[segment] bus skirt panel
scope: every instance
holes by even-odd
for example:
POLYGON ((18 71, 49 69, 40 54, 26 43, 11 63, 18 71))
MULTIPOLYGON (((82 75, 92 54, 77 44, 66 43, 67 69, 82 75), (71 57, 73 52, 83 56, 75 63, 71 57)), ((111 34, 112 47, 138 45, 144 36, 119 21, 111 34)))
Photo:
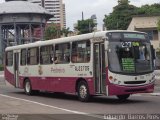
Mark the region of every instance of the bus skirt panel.
POLYGON ((109 94, 110 95, 120 95, 129 94, 144 93, 152 93, 154 90, 154 83, 151 83, 146 85, 140 86, 122 86, 111 84, 108 86, 109 94))

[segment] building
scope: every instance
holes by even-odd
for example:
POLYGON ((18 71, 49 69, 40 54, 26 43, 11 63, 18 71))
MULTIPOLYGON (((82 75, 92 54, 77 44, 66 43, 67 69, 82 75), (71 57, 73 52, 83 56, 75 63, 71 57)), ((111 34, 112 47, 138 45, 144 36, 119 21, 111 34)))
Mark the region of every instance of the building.
POLYGON ((144 16, 144 15, 142 16, 135 16, 133 17, 131 22, 128 28, 128 30, 133 30, 140 31, 148 33, 150 39, 152 44, 154 47, 156 51, 155 69, 159 69, 158 70, 160 69, 160 31, 157 30, 157 24, 160 19, 160 15, 144 16))
POLYGON ((3 62, 2 58, 4 58, 4 52, 5 48, 9 46, 22 44, 34 42, 41 40, 44 40, 44 31, 46 23, 53 15, 41 6, 28 2, 24 0, 6 0, 6 2, 0 4, 0 64, 3 62))
POLYGON ((47 23, 56 23, 58 27, 59 26, 62 30, 62 28, 66 28, 66 19, 65 8, 65 4, 63 4, 62 0, 27 0, 33 3, 37 4, 43 7, 47 10, 52 14, 54 15, 54 17, 50 19, 49 20, 47 23))
POLYGON ((93 29, 95 30, 93 31, 97 31, 97 18, 95 14, 93 15, 92 15, 90 19, 94 20, 93 21, 96 25, 93 29))
POLYGON ((150 16, 142 15, 144 16, 133 16, 132 20, 128 28, 128 30, 133 30, 140 31, 148 33, 150 39, 152 44, 156 50, 157 49, 160 48, 160 33, 157 29, 157 24, 160 19, 160 15, 150 16))

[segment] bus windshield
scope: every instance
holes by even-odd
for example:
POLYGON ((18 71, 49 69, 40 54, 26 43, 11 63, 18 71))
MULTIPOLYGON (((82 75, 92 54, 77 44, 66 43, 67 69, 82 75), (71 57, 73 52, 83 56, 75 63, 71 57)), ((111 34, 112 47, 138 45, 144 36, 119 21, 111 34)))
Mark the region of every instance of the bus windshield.
POLYGON ((151 47, 150 43, 142 41, 133 41, 135 42, 128 41, 130 42, 124 41, 120 42, 114 41, 109 43, 108 58, 109 56, 109 67, 110 71, 120 73, 129 74, 133 73, 134 74, 140 74, 149 72, 153 71, 153 64, 151 54, 151 47))

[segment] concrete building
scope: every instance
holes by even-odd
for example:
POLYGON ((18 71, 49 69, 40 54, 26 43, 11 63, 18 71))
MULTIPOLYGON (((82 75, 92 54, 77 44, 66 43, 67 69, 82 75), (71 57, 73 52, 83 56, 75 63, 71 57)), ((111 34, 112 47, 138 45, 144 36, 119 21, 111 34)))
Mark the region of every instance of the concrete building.
POLYGON ((52 22, 57 24, 57 26, 59 26, 62 30, 62 28, 66 28, 66 19, 65 8, 65 4, 63 4, 62 0, 27 0, 33 3, 37 4, 43 7, 47 10, 52 14, 54 15, 54 17, 50 19, 49 20, 47 23, 52 23, 52 22))
POLYGON ((93 31, 97 31, 97 18, 95 14, 93 14, 90 19, 94 20, 93 21, 96 25, 93 29, 95 30, 93 31))
POLYGON ((0 4, 0 64, 2 61, 3 56, 4 58, 4 49, 8 46, 22 44, 33 42, 44 39, 44 31, 46 23, 49 18, 53 17, 53 15, 51 14, 46 10, 42 7, 38 5, 22 0, 23 1, 17 0, 10 0, 0 4))
POLYGON ((135 16, 133 17, 131 22, 128 28, 128 30, 134 30, 138 31, 147 32, 151 41, 151 42, 153 45, 155 49, 156 49, 160 48, 160 33, 157 29, 157 24, 160 19, 160 15, 157 15, 153 16, 135 16))

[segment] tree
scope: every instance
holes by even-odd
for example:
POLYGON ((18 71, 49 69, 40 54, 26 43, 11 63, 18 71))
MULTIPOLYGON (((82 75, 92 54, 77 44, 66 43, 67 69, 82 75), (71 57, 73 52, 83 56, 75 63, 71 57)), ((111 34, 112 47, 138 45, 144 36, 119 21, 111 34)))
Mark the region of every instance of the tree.
POLYGON ((160 4, 159 4, 155 3, 157 4, 148 5, 144 5, 139 8, 137 8, 137 15, 155 15, 160 14, 160 4))
POLYGON ((69 36, 67 35, 73 31, 68 30, 71 28, 63 28, 61 31, 61 35, 64 35, 65 37, 69 36))
POLYGON ((94 23, 93 19, 88 19, 84 20, 78 20, 78 24, 76 28, 79 32, 79 34, 81 34, 90 33, 94 31, 94 27, 96 26, 96 23, 94 23))
POLYGON ((120 5, 121 4, 125 4, 127 5, 131 2, 128 0, 118 0, 118 4, 120 5))
POLYGON ((58 28, 58 26, 56 24, 52 23, 50 24, 46 27, 45 34, 45 40, 53 39, 61 37, 60 36, 60 32, 61 34, 60 28, 58 28))
POLYGON ((132 15, 135 15, 136 13, 137 7, 134 6, 129 4, 131 2, 128 0, 118 0, 118 5, 113 8, 113 12, 108 15, 105 15, 104 21, 103 19, 106 28, 110 30, 113 29, 120 29, 124 30, 128 28, 128 26, 130 23, 132 19, 132 15))
POLYGON ((159 32, 160 30, 160 18, 157 24, 159 26, 157 27, 159 32))

